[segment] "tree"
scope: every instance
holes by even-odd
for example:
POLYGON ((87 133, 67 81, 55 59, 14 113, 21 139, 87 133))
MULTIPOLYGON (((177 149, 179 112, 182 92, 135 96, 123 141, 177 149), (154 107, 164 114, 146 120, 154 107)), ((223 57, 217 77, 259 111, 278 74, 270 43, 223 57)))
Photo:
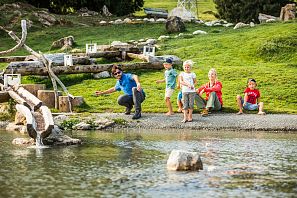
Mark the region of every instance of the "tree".
POLYGON ((224 19, 228 21, 237 23, 238 22, 245 22, 245 23, 253 21, 255 22, 259 22, 258 17, 259 13, 262 13, 271 15, 275 16, 279 16, 281 8, 282 7, 288 3, 292 3, 291 1, 285 0, 214 0, 214 2, 218 11, 218 17, 224 19))

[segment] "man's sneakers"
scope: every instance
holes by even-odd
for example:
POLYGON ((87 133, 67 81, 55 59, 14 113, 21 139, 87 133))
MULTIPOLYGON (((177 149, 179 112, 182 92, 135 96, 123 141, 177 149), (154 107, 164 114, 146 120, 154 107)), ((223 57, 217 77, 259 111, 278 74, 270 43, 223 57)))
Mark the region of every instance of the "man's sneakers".
POLYGON ((130 115, 131 111, 132 108, 128 107, 126 107, 126 111, 123 113, 126 115, 130 115))
POLYGON ((132 118, 133 119, 139 119, 141 116, 141 112, 140 111, 136 111, 132 118))

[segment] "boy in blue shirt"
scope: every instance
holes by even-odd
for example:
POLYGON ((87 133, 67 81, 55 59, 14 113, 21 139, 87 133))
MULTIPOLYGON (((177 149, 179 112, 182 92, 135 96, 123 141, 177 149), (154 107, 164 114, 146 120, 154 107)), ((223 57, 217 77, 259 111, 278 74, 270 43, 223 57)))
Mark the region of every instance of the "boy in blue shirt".
POLYGON ((172 105, 170 99, 173 93, 176 86, 176 78, 178 74, 177 74, 176 70, 172 68, 172 62, 173 62, 171 58, 167 58, 163 64, 164 68, 166 69, 164 75, 165 79, 155 81, 157 82, 155 83, 161 83, 166 82, 165 97, 165 101, 167 108, 168 106, 168 111, 165 115, 169 116, 174 114, 172 107, 172 105))
POLYGON ((97 91, 94 93, 98 96, 100 95, 112 93, 116 91, 123 91, 124 95, 119 96, 118 100, 118 104, 122 106, 125 106, 126 108, 125 114, 128 115, 131 113, 131 109, 132 109, 134 104, 135 109, 135 113, 132 118, 133 119, 139 119, 141 116, 141 104, 145 99, 145 94, 141 86, 137 75, 135 75, 128 73, 123 73, 123 72, 120 67, 119 67, 115 65, 112 68, 112 72, 113 76, 117 79, 115 86, 107 90, 103 91, 97 91))

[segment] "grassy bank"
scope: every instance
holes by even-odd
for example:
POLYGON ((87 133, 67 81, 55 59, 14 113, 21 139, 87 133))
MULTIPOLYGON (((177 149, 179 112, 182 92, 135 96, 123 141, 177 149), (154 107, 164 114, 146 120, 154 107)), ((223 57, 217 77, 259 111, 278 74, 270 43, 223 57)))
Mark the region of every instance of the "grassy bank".
MULTIPOLYGON (((242 93, 245 87, 247 78, 253 77, 257 80, 259 88, 262 94, 262 99, 268 112, 286 113, 297 113, 297 80, 296 76, 297 70, 297 40, 296 36, 297 30, 296 21, 288 23, 279 23, 258 25, 253 28, 236 29, 221 27, 210 27, 194 24, 187 24, 187 30, 189 34, 197 29, 207 31, 208 35, 202 35, 191 38, 177 38, 158 43, 161 47, 157 54, 173 54, 185 60, 190 58, 196 62, 193 70, 197 75, 198 85, 207 82, 207 71, 214 66, 218 72, 219 78, 223 83, 224 112, 235 112, 237 108, 235 102, 235 96, 242 93)), ((84 49, 85 43, 92 41, 101 44, 108 44, 115 40, 125 41, 146 38, 157 38, 166 32, 163 24, 138 24, 134 25, 102 26, 98 27, 53 27, 34 32, 29 31, 27 45, 38 51, 49 52, 50 45, 55 40, 68 35, 73 35, 77 44, 76 48, 84 49)), ((115 80, 111 78, 95 80, 88 74, 61 76, 62 81, 66 84, 71 94, 84 96, 86 104, 79 110, 93 112, 119 112, 123 111, 115 102, 120 93, 97 97, 93 96, 94 90, 103 90, 114 86, 115 80)), ((166 108, 164 104, 164 84, 156 84, 155 80, 163 78, 163 71, 146 71, 132 71, 139 75, 143 86, 147 94, 147 98, 143 105, 143 111, 148 112, 165 112, 166 108)), ((0 34, 0 51, 14 46, 14 42, 5 34, 0 34)), ((50 81, 32 77, 24 77, 22 82, 27 83, 37 82, 46 83, 50 88, 50 81)), ((23 55, 27 53, 23 50, 13 54, 23 55)), ((176 92, 171 101, 175 104, 176 92)), ((5 68, 6 64, 1 63, 0 67, 5 68)), ((177 110, 176 104, 173 109, 177 110)))

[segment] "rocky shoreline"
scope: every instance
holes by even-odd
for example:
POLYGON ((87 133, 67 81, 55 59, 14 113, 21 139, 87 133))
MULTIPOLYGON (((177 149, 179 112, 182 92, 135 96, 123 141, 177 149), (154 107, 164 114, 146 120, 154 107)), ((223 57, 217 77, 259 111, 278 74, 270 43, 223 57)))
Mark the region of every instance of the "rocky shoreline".
POLYGON ((110 119, 121 119, 126 121, 126 124, 122 125, 115 124, 115 127, 126 128, 160 129, 178 129, 201 130, 220 130, 243 131, 255 131, 288 132, 292 132, 297 133, 297 115, 281 114, 269 114, 265 115, 249 114, 237 115, 233 113, 220 113, 212 114, 207 117, 203 117, 198 114, 193 114, 193 122, 182 123, 182 114, 175 114, 171 116, 165 116, 164 114, 154 113, 146 113, 142 114, 142 118, 136 121, 131 119, 132 116, 128 116, 121 113, 105 113, 103 114, 95 114, 92 116, 99 117, 104 117, 110 119))
MULTIPOLYGON (((56 127, 54 128, 62 127, 62 123, 66 121, 79 120, 79 122, 67 129, 80 130, 101 130, 113 128, 121 129, 122 128, 145 129, 151 130, 156 129, 166 130, 170 129, 201 130, 218 130, 241 131, 258 131, 281 132, 297 133, 297 115, 285 114, 269 114, 265 115, 249 114, 237 115, 233 113, 215 113, 211 114, 207 117, 203 117, 199 114, 193 114, 193 121, 191 122, 182 123, 182 114, 178 113, 171 116, 167 116, 162 113, 143 113, 141 118, 137 120, 132 120, 132 115, 126 115, 122 113, 93 113, 88 115, 80 114, 76 114, 56 115, 54 119, 56 127)), ((0 129, 9 130, 7 126, 14 124, 4 121, 0 123, 0 129)), ((14 131, 18 131, 20 129, 14 129, 14 131)))

